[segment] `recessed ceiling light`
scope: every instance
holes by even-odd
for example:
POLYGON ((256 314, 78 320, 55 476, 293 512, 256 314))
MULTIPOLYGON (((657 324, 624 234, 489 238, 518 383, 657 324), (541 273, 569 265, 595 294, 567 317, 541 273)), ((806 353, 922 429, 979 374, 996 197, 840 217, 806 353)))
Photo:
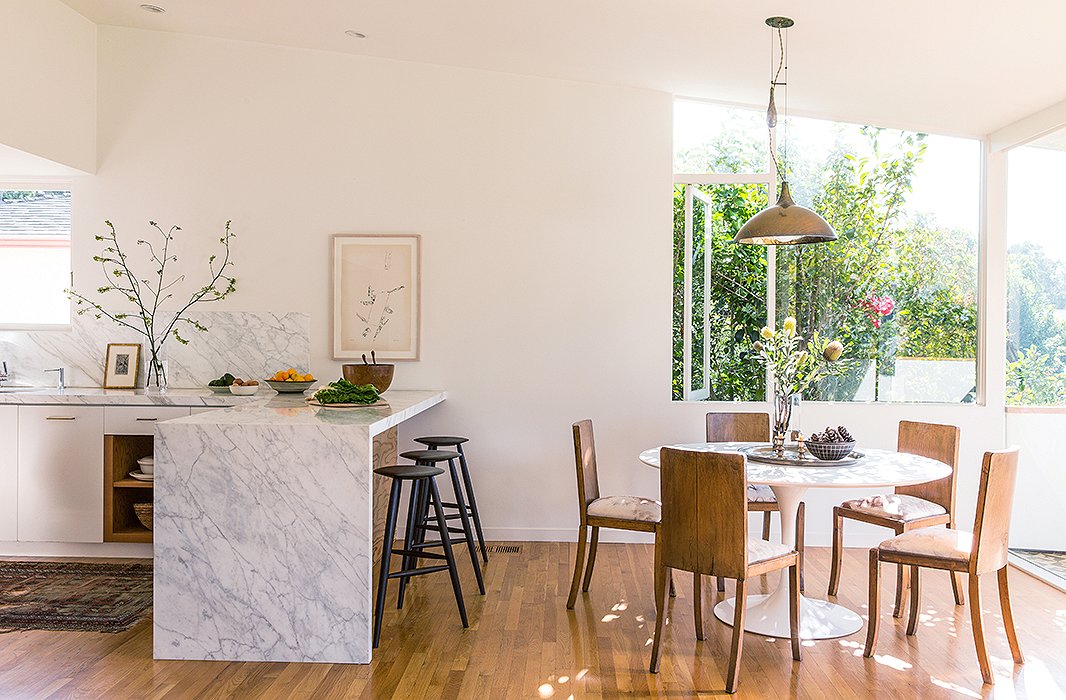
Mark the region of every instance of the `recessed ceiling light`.
POLYGON ((353 30, 346 30, 345 33, 348 37, 359 39, 366 39, 366 34, 353 30))
POLYGON ((166 12, 165 8, 156 5, 150 4, 141 4, 140 7, 142 10, 153 13, 164 13, 166 12))

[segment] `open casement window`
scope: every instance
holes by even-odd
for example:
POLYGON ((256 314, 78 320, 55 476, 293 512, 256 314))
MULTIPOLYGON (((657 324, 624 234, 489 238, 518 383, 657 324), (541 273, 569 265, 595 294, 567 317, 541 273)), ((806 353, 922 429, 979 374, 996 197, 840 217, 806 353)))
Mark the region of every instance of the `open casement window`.
MULTIPOLYGON (((738 246, 731 241, 735 230, 751 214, 765 207, 767 187, 762 183, 678 182, 674 192, 674 375, 673 398, 677 400, 757 401, 765 398, 765 373, 749 352, 767 318, 767 248, 759 246, 738 246)), ((736 180, 712 174, 702 180, 736 180)))

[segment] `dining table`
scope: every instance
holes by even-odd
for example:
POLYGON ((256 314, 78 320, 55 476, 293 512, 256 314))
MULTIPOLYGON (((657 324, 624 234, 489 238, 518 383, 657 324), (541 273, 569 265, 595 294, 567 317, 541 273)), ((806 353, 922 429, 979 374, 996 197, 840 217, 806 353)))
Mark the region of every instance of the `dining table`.
MULTIPOLYGON (((808 488, 860 489, 885 489, 942 479, 951 473, 951 468, 942 462, 917 455, 873 448, 857 448, 857 458, 840 465, 822 462, 801 465, 775 464, 757 461, 749 457, 746 462, 746 474, 749 485, 765 485, 771 488, 777 501, 781 518, 781 542, 794 548, 796 544, 796 520, 799 507, 808 488)), ((800 635, 802 639, 828 639, 851 635, 862 628, 862 619, 857 613, 840 604, 800 595, 800 635)), ((787 569, 782 569, 776 588, 768 594, 748 596, 744 630, 769 637, 787 638, 791 637, 787 569)), ((745 442, 706 442, 667 445, 676 449, 706 452, 742 452, 765 444, 745 442)), ((734 618, 735 597, 717 603, 714 609, 715 616, 730 626, 734 618)), ((642 451, 639 460, 652 467, 659 468, 661 446, 642 451)))

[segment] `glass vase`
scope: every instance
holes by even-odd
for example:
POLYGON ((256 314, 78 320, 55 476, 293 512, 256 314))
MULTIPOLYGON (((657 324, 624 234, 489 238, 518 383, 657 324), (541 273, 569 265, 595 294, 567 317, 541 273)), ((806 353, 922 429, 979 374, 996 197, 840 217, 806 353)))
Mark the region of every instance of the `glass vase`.
POLYGON ((779 457, 784 455, 784 447, 786 442, 794 408, 798 403, 798 395, 787 395, 775 389, 773 400, 774 408, 772 430, 772 447, 779 457))
POLYGON ((166 393, 167 389, 168 375, 169 366, 167 361, 159 350, 153 353, 150 349, 145 357, 145 389, 146 393, 166 393))

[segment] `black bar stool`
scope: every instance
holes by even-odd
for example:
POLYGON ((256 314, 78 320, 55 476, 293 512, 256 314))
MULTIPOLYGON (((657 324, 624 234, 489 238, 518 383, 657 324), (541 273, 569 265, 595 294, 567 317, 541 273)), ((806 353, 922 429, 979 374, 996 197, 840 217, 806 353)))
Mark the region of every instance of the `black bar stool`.
MULTIPOLYGON (((487 549, 477 505, 464 451, 462 446, 469 438, 457 436, 427 436, 414 439, 415 442, 426 445, 431 450, 446 448, 452 448, 458 453, 461 472, 461 476, 465 491, 465 497, 468 511, 472 519, 482 553, 483 560, 488 563, 487 549)), ((454 507, 453 504, 444 503, 446 507, 454 507)), ((450 465, 454 473, 454 464, 450 465)))
POLYGON ((434 477, 444 473, 443 469, 427 465, 395 465, 374 469, 375 473, 391 479, 390 497, 386 520, 374 614, 373 647, 378 648, 387 586, 389 578, 399 578, 402 588, 410 577, 447 570, 450 574, 451 582, 464 629, 469 626, 458 574, 444 511, 434 477), (403 549, 396 549, 392 546, 404 479, 412 482, 409 512, 419 509, 418 502, 433 508, 437 524, 436 530, 440 533, 440 541, 416 547, 409 546, 413 536, 412 529, 423 529, 412 524, 410 518, 403 549), (445 565, 417 567, 418 558, 445 560, 445 565), (390 571, 391 555, 403 555, 403 565, 399 571, 390 571), (444 550, 442 554, 423 551, 424 547, 439 546, 444 550))
MULTIPOLYGON (((480 564, 478 560, 474 538, 468 511, 465 505, 454 461, 460 456, 457 452, 438 450, 417 450, 401 453, 402 458, 414 460, 420 466, 434 466, 440 462, 447 461, 450 466, 450 473, 453 489, 456 495, 456 503, 441 502, 442 507, 455 509, 456 513, 446 513, 445 521, 458 517, 461 521, 462 528, 448 527, 448 532, 461 535, 462 539, 452 538, 454 544, 466 543, 468 548, 480 594, 485 595, 485 589, 480 564)), ((424 543, 425 531, 437 529, 431 522, 427 501, 423 493, 421 500, 413 513, 409 511, 408 523, 409 531, 414 533, 414 539, 409 543, 405 542, 405 548, 416 548, 433 545, 424 543), (417 522, 422 527, 410 527, 417 522)), ((402 607, 406 586, 401 582, 398 598, 398 607, 402 607)))

